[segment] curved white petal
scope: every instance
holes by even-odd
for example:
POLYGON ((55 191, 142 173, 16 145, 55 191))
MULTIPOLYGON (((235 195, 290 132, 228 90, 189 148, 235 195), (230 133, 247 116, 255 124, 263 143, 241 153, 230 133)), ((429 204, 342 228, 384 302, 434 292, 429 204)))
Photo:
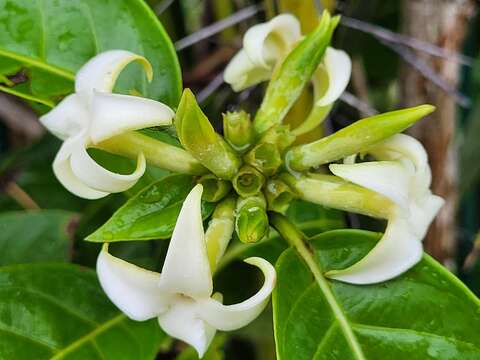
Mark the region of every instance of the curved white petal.
POLYGON ((423 253, 423 249, 420 239, 408 229, 410 225, 407 220, 401 217, 397 217, 390 220, 383 236, 378 243, 363 259, 351 266, 343 270, 326 272, 326 276, 333 279, 354 284, 371 284, 386 281, 394 278, 402 274, 420 261, 423 253))
POLYGON ((276 273, 274 267, 267 261, 261 258, 256 257, 252 257, 245 260, 246 263, 259 267, 262 271, 265 277, 264 283, 261 289, 252 297, 240 303, 232 305, 224 305, 214 299, 206 298, 197 300, 198 315, 209 324, 220 330, 228 331, 237 329, 246 325, 255 319, 263 310, 267 304, 270 295, 275 285, 276 279, 276 273))
POLYGON ((153 74, 152 68, 148 60, 141 56, 125 50, 110 50, 101 53, 90 59, 76 74, 75 87, 75 92, 80 93, 90 94, 95 90, 101 92, 111 92, 120 73, 131 61, 139 61, 142 65, 146 73, 148 80, 151 81, 153 74))
POLYGON ((131 174, 125 175, 112 172, 104 168, 91 158, 85 147, 80 147, 71 153, 71 167, 73 172, 77 177, 81 181, 92 188, 101 191, 110 193, 121 192, 131 188, 145 172, 146 165, 145 156, 141 153, 139 154, 135 171, 131 174))
POLYGON ((412 232, 417 235, 420 240, 423 240, 431 223, 443 205, 444 203, 444 199, 436 195, 431 194, 429 190, 426 195, 418 199, 410 205, 410 211, 409 220, 412 232))
POLYGON ((289 14, 282 14, 277 16, 265 23, 256 25, 250 28, 245 34, 243 41, 243 47, 251 61, 255 64, 266 68, 270 68, 282 57, 289 52, 294 43, 300 39, 301 35, 300 23, 297 18, 289 14))
POLYGON ((337 100, 342 94, 347 86, 350 79, 352 66, 350 58, 346 52, 329 47, 328 47, 321 65, 314 74, 313 81, 316 102, 316 106, 325 106, 330 104, 337 100), (325 80, 328 84, 324 84, 325 80))
POLYGON ((201 297, 210 297, 213 288, 210 267, 208 259, 201 214, 201 199, 203 188, 200 184, 194 187, 185 200, 179 215, 175 226, 162 270, 162 276, 159 282, 159 286, 166 292, 181 294, 186 295, 195 299, 201 297))
POLYGON ((374 161, 354 164, 331 164, 329 168, 333 174, 353 183, 359 185, 383 195, 408 211, 409 203, 409 193, 412 175, 412 169, 411 169, 399 162, 393 161, 374 161))
POLYGON ((158 320, 161 327, 166 333, 173 337, 183 341, 194 347, 200 359, 204 354, 208 348, 217 330, 198 317, 195 311, 195 303, 190 299, 183 299, 179 298, 175 300, 174 305, 158 317, 158 320))
POLYGON ((95 92, 92 101, 92 120, 90 128, 90 137, 94 144, 104 140, 131 130, 136 130, 148 127, 166 125, 170 125, 174 116, 174 112, 166 105, 160 102, 145 98, 118 94, 104 93, 95 92))
POLYGON ((242 49, 234 56, 225 69, 223 76, 226 83, 230 84, 233 90, 237 92, 267 80, 271 78, 273 69, 262 67, 253 63, 247 55, 244 49, 242 49))
POLYGON ((80 197, 87 199, 98 199, 109 195, 109 192, 99 191, 90 187, 78 178, 72 170, 71 163, 71 154, 84 148, 85 144, 85 137, 81 135, 68 139, 63 143, 53 162, 53 170, 55 175, 61 184, 70 192, 80 197))
POLYGON ((77 135, 81 132, 87 130, 89 120, 85 105, 77 94, 71 94, 63 99, 59 104, 46 114, 40 117, 40 122, 53 134, 57 137, 63 140, 67 139, 69 137, 77 135))
POLYGON ((113 256, 108 253, 108 244, 104 244, 102 250, 98 256, 96 269, 98 278, 103 289, 111 301, 132 320, 143 321, 154 317, 166 310, 167 305, 158 286, 160 275, 161 274, 143 269, 113 256))

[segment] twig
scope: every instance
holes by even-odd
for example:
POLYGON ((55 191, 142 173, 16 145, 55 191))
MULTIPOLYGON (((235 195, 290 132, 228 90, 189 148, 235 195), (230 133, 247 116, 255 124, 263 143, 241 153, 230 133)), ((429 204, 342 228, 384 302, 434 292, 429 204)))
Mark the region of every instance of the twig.
POLYGON ((477 234, 476 239, 475 237, 474 245, 472 249, 465 259, 463 265, 463 267, 464 271, 468 271, 472 269, 475 265, 477 263, 478 259, 480 256, 480 234, 477 234))
POLYGON ((204 101, 214 92, 222 85, 224 81, 223 78, 223 72, 222 72, 215 76, 215 77, 209 84, 198 93, 197 98, 198 102, 201 103, 204 101))
POLYGON ((27 210, 36 210, 40 209, 39 205, 29 196, 29 194, 24 191, 19 185, 12 181, 6 184, 4 188, 5 193, 18 203, 22 207, 27 210))
POLYGON ((367 116, 365 117, 372 116, 379 113, 378 112, 378 111, 354 95, 349 92, 346 91, 341 95, 340 100, 355 108, 360 112, 362 116, 367 116))
POLYGON ((159 16, 170 7, 174 0, 163 0, 154 7, 154 13, 158 16, 159 16))
POLYGON ((210 37, 220 32, 253 16, 263 10, 262 6, 258 5, 252 5, 237 12, 226 18, 216 22, 197 31, 175 42, 175 47, 177 51, 182 50, 197 43, 210 37))
POLYGON ((429 65, 419 58, 409 49, 403 46, 386 42, 382 40, 381 42, 400 56, 403 60, 409 64, 426 78, 455 99, 455 100, 461 107, 467 108, 471 106, 471 99, 457 90, 435 72, 429 65))
POLYGON ((474 59, 468 56, 447 50, 434 44, 394 32, 388 29, 366 22, 357 19, 342 15, 341 20, 341 25, 370 34, 378 39, 388 43, 398 44, 412 48, 416 50, 424 52, 430 55, 443 58, 452 61, 454 61, 466 66, 473 66, 474 62, 474 59))

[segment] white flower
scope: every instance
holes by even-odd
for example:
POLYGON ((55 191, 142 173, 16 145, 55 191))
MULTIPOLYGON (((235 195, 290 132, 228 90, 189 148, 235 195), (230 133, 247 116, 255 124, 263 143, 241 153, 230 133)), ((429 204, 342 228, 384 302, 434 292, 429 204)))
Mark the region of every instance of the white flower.
POLYGON ((132 174, 124 175, 111 172, 98 164, 87 154, 87 148, 102 141, 126 132, 147 127, 171 124, 174 113, 168 106, 150 99, 111 93, 121 71, 132 61, 139 61, 145 69, 149 82, 152 78, 151 64, 143 57, 127 51, 119 50, 112 50, 100 54, 91 59, 78 71, 75 81, 75 93, 68 96, 52 110, 40 118, 43 125, 56 136, 64 141, 53 163, 53 169, 57 179, 71 192, 86 199, 97 199, 114 192, 122 192, 134 185, 145 171, 145 157, 139 153, 136 170, 132 174))
POLYGON ((246 325, 257 317, 263 310, 274 287, 276 276, 274 267, 265 260, 257 257, 248 258, 244 261, 260 268, 265 276, 264 285, 254 296, 236 305, 222 305, 222 294, 213 294, 212 278, 204 235, 200 208, 201 204, 202 186, 198 184, 186 198, 179 215, 167 253, 161 274, 145 270, 108 254, 108 245, 104 245, 97 262, 97 271, 100 282, 104 290, 113 303, 131 319, 141 321, 156 317, 163 330, 171 336, 184 341, 193 346, 201 358, 208 347, 217 329, 225 331, 237 329, 246 325))
POLYGON ((357 284, 367 284, 385 281, 393 278, 408 270, 420 260, 423 253, 422 242, 430 224, 443 204, 443 199, 431 193, 429 188, 431 183, 431 173, 428 163, 427 155, 422 145, 415 138, 402 134, 398 134, 366 151, 380 161, 375 161, 352 164, 352 159, 348 159, 349 164, 330 164, 330 170, 336 175, 344 179, 374 191, 390 199, 396 205, 388 221, 386 231, 376 246, 360 261, 344 270, 327 272, 327 276, 334 279, 357 284))

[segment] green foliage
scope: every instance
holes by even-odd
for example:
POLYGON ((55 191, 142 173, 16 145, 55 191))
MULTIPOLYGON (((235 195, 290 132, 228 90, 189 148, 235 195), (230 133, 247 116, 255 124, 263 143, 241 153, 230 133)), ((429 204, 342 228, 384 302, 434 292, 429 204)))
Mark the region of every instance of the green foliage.
POLYGON ((74 214, 66 211, 58 210, 38 210, 40 211, 20 212, 5 212, 0 214, 0 247, 2 250, 0 254, 0 266, 23 263, 29 263, 45 261, 68 261, 70 257, 72 230, 68 228, 73 225, 75 218, 74 214))
POLYGON ((37 359, 97 359, 104 360, 133 359, 146 360, 153 359, 164 336, 154 320, 147 322, 134 322, 129 320, 110 303, 99 286, 94 272, 72 265, 32 265, 18 265, 0 268, 0 358, 5 359, 37 359))
POLYGON ((89 59, 97 53, 110 49, 126 49, 145 56, 152 64, 154 71, 154 80, 148 85, 138 66, 127 69, 120 79, 118 87, 122 92, 134 90, 148 97, 163 101, 172 106, 176 106, 180 97, 181 85, 179 65, 171 42, 157 18, 142 0, 129 0, 107 1, 85 0, 74 1, 66 0, 54 1, 6 0, 0 4, 0 84, 2 77, 5 85, 1 85, 1 90, 45 104, 52 105, 62 96, 72 92, 75 72, 89 59), (26 76, 17 86, 4 79, 21 71, 26 76))
MULTIPOLYGON (((118 209, 112 217, 105 224, 92 234, 85 240, 96 242, 109 242, 135 240, 168 239, 171 235, 177 218, 184 200, 194 185, 193 177, 186 175, 172 175, 161 179, 148 186, 131 198, 125 205, 118 209)), ((202 213, 204 218, 209 217, 215 207, 211 204, 206 202, 202 206, 202 213)))
POLYGON ((480 355, 480 340, 477 335, 480 330, 480 302, 459 280, 427 255, 413 268, 398 278, 380 284, 361 286, 326 280, 320 272, 343 268, 354 263, 364 256, 378 241, 380 234, 356 230, 337 230, 317 235, 309 243, 313 251, 314 263, 306 262, 295 249, 286 250, 277 262, 278 284, 273 296, 275 332, 278 359, 388 359, 477 359, 480 355))

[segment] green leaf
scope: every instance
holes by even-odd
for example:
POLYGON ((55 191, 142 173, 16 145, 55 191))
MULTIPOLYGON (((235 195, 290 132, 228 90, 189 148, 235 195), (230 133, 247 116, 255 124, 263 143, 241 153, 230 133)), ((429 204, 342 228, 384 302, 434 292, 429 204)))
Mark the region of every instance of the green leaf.
POLYGON ((96 54, 109 49, 126 49, 145 56, 152 64, 154 70, 154 80, 149 85, 139 66, 130 66, 120 78, 118 89, 123 92, 136 91, 147 97, 162 101, 173 107, 177 106, 181 90, 181 81, 179 65, 172 43, 159 21, 143 0, 118 0, 112 1, 80 0, 76 1, 64 0, 44 0, 40 1, 22 0, 7 0, 0 3, 0 66, 0 80, 21 70, 26 74, 25 82, 10 88, 5 85, 3 90, 17 91, 16 95, 50 105, 73 90, 74 73, 88 60, 96 54))
POLYGON ((381 234, 356 230, 334 230, 316 236, 310 243, 313 254, 306 249, 297 251, 293 249, 286 250, 277 262, 278 284, 273 296, 274 322, 278 359, 423 359, 480 359, 480 302, 458 279, 427 255, 413 268, 398 278, 380 284, 357 286, 323 278, 322 271, 343 268, 356 262, 368 252, 380 238, 381 234))
MULTIPOLYGON (((116 211, 114 215, 101 227, 85 240, 96 242, 108 242, 136 240, 168 239, 171 235, 182 205, 185 198, 193 187, 194 183, 193 177, 186 175, 172 175, 161 179, 145 188, 129 200, 126 204, 116 211)), ((208 218, 215 206, 213 203, 202 202, 202 215, 204 219, 208 218)))
POLYGON ((74 219, 75 214, 70 212, 59 210, 41 210, 37 211, 22 211, 7 212, 0 214, 0 266, 23 263, 55 261, 68 261, 70 256, 69 252, 72 244, 70 243, 71 237, 68 228, 74 219))
POLYGON ((29 264, 0 268, 0 358, 21 360, 68 359, 131 360, 129 359, 148 360, 154 359, 162 339, 166 337, 161 331, 156 321, 136 322, 129 320, 114 307, 105 296, 97 281, 94 272, 74 265, 38 265, 29 264))

